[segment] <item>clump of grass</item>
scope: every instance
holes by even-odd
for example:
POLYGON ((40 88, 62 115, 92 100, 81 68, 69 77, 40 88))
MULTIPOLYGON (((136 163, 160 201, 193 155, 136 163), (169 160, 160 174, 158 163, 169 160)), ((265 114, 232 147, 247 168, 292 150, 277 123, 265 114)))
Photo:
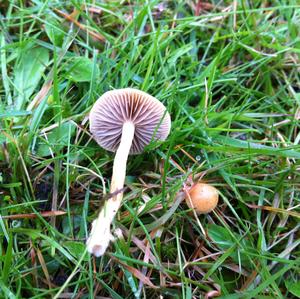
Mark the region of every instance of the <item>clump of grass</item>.
POLYGON ((300 8, 297 1, 218 2, 184 1, 122 1, 73 1, 69 4, 50 0, 45 1, 17 2, 0 2, 0 62, 1 66, 0 101, 0 298, 95 298, 103 296, 115 298, 155 298, 159 296, 181 298, 197 298, 221 295, 225 298, 267 298, 299 296, 299 166, 299 131, 300 84, 299 80, 300 8), (173 121, 170 137, 157 148, 151 145, 143 155, 129 158, 128 164, 127 191, 115 225, 119 232, 119 238, 104 257, 96 259, 86 254, 85 242, 90 224, 97 214, 109 189, 113 156, 98 147, 89 134, 87 116, 92 105, 99 96, 110 88, 136 87, 156 96, 167 106, 173 121), (221 198, 218 208, 211 214, 194 219, 178 196, 187 178, 202 179, 218 188, 221 198), (205 235, 199 227, 199 221, 205 230, 205 235))

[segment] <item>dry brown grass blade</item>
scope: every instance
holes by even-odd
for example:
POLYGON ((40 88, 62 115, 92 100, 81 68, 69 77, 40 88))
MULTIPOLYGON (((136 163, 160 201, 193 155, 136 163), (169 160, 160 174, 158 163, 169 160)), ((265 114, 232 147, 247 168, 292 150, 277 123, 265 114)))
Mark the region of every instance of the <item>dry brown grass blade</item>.
MULTIPOLYGON (((151 254, 150 248, 150 244, 147 240, 146 247, 144 253, 144 257, 143 261, 144 263, 148 263, 150 258, 150 252, 151 254)), ((145 266, 143 266, 142 270, 142 274, 146 276, 147 272, 147 267, 145 266)), ((141 292, 142 289, 144 284, 142 280, 140 280, 139 283, 139 291, 141 292)))
POLYGON ((240 291, 242 292, 246 290, 251 284, 255 279, 257 277, 257 273, 258 274, 256 270, 254 270, 247 278, 244 284, 241 286, 240 291))
POLYGON ((295 212, 286 210, 285 209, 277 208, 269 206, 262 206, 251 204, 247 204, 248 207, 255 209, 260 209, 269 211, 275 213, 280 213, 289 215, 295 217, 300 218, 300 213, 295 212))
POLYGON ((176 146, 175 145, 175 149, 178 149, 190 159, 194 162, 194 163, 199 164, 199 160, 198 162, 195 158, 182 148, 183 144, 181 144, 176 146))
POLYGON ((37 107, 41 102, 47 95, 49 92, 52 86, 53 81, 52 80, 48 80, 43 86, 41 89, 34 98, 29 104, 27 108, 28 112, 29 111, 37 107))
POLYGON ((175 161, 172 157, 168 158, 170 159, 171 162, 172 160, 172 164, 179 170, 184 174, 187 172, 175 161))
MULTIPOLYGON (((19 219, 30 219, 37 218, 38 216, 37 214, 33 213, 24 213, 26 214, 22 214, 6 215, 1 217, 4 219, 12 219, 10 220, 19 219)), ((54 217, 64 215, 67 213, 63 211, 45 211, 47 212, 42 212, 41 211, 40 216, 45 217, 54 217)))
POLYGON ((94 13, 100 15, 102 14, 103 10, 97 7, 91 7, 87 8, 89 12, 94 13))
POLYGON ((80 29, 85 31, 94 38, 102 42, 104 42, 106 41, 105 37, 100 34, 93 31, 92 31, 78 21, 73 18, 72 16, 65 13, 57 9, 54 9, 54 11, 67 20, 71 22, 76 25, 80 29))
POLYGON ((150 280, 150 279, 137 269, 133 267, 126 264, 117 258, 113 256, 111 256, 112 259, 116 261, 120 264, 127 270, 146 285, 147 285, 152 288, 157 289, 158 287, 153 284, 150 280))
POLYGON ((37 255, 34 247, 33 246, 32 240, 30 240, 30 256, 32 268, 33 269, 32 272, 33 280, 32 284, 36 287, 38 287, 38 274, 36 264, 37 266, 36 259, 36 255, 37 255))
MULTIPOLYGON (((140 240, 136 237, 133 234, 131 237, 131 241, 143 252, 147 251, 146 250, 146 246, 144 242, 140 240)), ((154 264, 157 264, 155 256, 150 251, 149 253, 149 257, 150 261, 154 264)), ((128 237, 130 233, 129 232, 126 228, 122 228, 124 235, 128 237)))
POLYGON ((37 248, 36 251, 38 259, 40 263, 46 279, 49 289, 51 289, 52 288, 51 283, 50 277, 45 261, 41 252, 39 248, 37 248))
POLYGON ((117 275, 118 279, 116 279, 113 285, 113 289, 116 290, 119 288, 120 282, 121 280, 122 282, 123 272, 124 271, 120 270, 117 275))

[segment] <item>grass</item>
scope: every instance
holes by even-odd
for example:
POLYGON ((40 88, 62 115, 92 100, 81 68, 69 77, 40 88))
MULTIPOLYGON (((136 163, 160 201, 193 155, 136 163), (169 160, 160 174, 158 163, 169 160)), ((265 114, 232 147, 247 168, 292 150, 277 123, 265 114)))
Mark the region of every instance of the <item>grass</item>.
POLYGON ((58 1, 50 0, 20 1, 10 0, 0 2, 0 60, 1 64, 0 105, 0 298, 180 298, 211 298, 218 295, 222 298, 300 298, 299 282, 300 124, 300 80, 299 76, 300 38, 300 7, 296 0, 252 1, 163 1, 95 1, 85 0, 58 1), (154 95, 167 106, 172 118, 172 132, 165 142, 148 146, 143 155, 129 157, 126 182, 127 189, 122 208, 115 223, 119 236, 104 257, 96 259, 86 254, 84 243, 90 227, 109 189, 113 155, 98 147, 89 134, 87 116, 95 100, 108 89, 134 87, 154 95), (208 215, 201 215, 196 220, 178 194, 189 178, 200 179, 217 187, 220 192, 220 201, 216 210, 208 215), (205 228, 206 236, 202 233, 199 223, 205 228))

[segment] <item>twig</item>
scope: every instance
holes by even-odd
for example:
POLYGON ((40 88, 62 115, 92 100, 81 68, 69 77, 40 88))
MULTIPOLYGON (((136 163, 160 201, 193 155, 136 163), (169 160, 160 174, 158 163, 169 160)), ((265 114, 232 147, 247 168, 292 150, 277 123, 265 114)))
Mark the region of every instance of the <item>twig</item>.
POLYGON ((54 9, 55 13, 56 12, 67 20, 73 23, 82 30, 86 31, 89 34, 96 39, 102 42, 104 42, 106 41, 105 37, 100 34, 90 30, 84 25, 83 25, 79 22, 73 18, 69 15, 57 9, 54 9))
MULTIPOLYGON (((4 219, 13 219, 11 220, 18 219, 30 219, 39 217, 34 213, 24 213, 26 214, 22 214, 6 215, 1 217, 4 219)), ((45 217, 54 217, 64 215, 67 213, 63 211, 45 211, 47 212, 42 212, 41 211, 40 216, 45 217)))

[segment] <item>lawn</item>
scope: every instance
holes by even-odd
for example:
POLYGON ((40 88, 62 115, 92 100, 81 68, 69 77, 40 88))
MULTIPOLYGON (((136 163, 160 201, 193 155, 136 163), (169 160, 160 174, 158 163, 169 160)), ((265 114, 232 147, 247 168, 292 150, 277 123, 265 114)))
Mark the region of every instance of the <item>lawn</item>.
POLYGON ((0 294, 0 298, 184 298, 300 298, 299 278, 300 268, 299 248, 300 188, 300 6, 298 0, 170 1, 142 0, 115 1, 83 0, 60 1, 50 0, 0 0, 0 294), (85 244, 92 223, 109 194, 114 154, 101 148, 93 139, 89 129, 89 110, 105 91, 127 87, 140 89, 159 99, 167 108, 173 121, 171 131, 165 142, 151 142, 141 155, 129 156, 123 203, 112 226, 116 239, 101 258, 96 258, 87 253, 85 244), (219 204, 210 214, 197 215, 186 205, 181 192, 192 182, 206 182, 219 190, 219 204))

